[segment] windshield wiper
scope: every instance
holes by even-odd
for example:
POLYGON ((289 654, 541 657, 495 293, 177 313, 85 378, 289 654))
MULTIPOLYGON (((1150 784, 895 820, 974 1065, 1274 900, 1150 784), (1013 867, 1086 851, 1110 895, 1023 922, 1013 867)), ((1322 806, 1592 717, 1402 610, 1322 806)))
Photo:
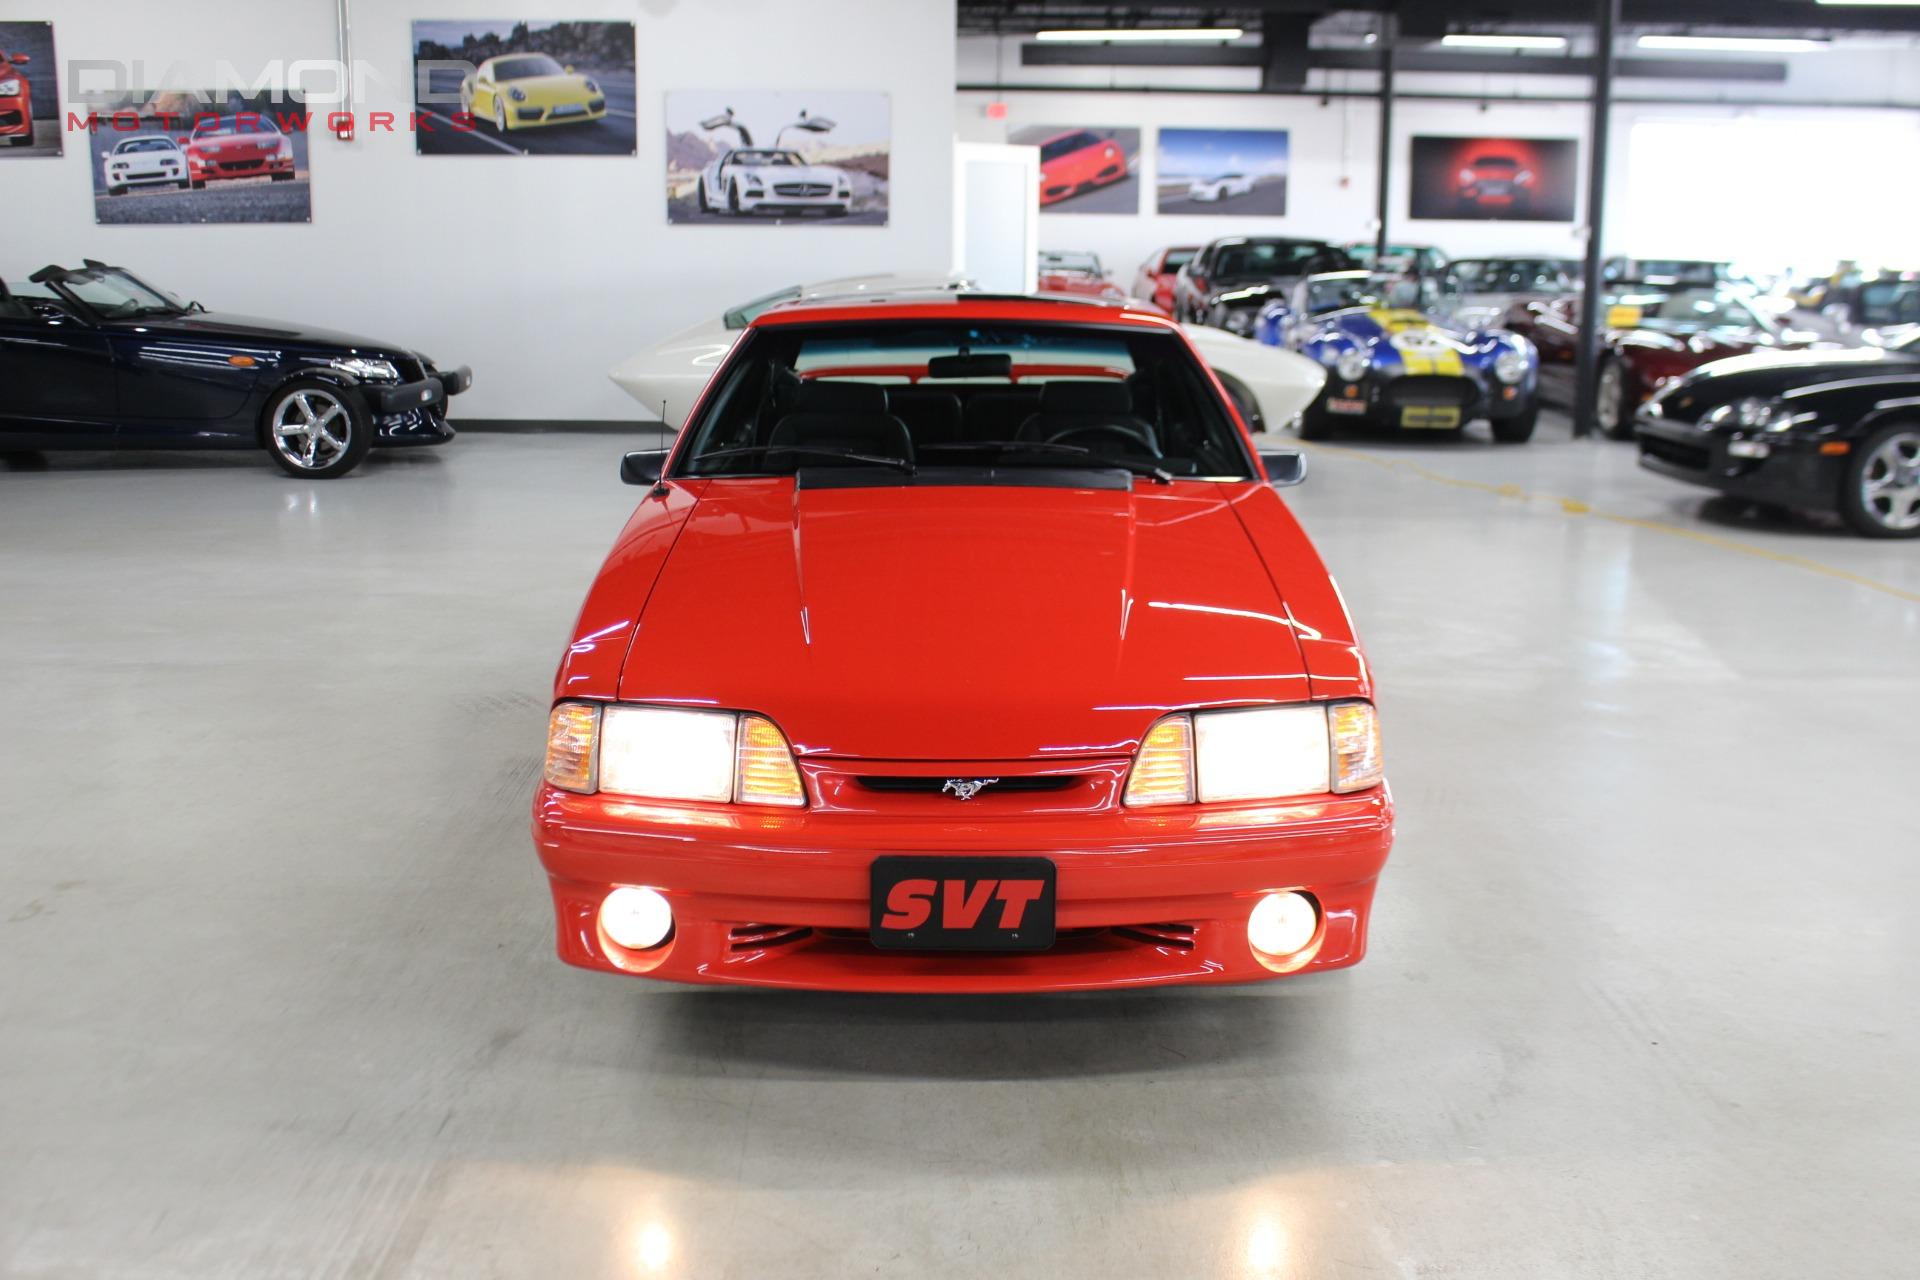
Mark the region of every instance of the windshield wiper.
POLYGON ((1172 473, 1156 465, 1108 455, 1084 446, 1035 441, 982 441, 947 444, 929 444, 921 447, 921 452, 991 450, 998 454, 1025 452, 1070 456, 1087 459, 1097 466, 1123 469, 1136 476, 1151 478, 1161 484, 1170 484, 1174 478, 1172 473))
POLYGON ((912 462, 899 457, 863 453, 857 451, 821 446, 764 445, 736 447, 702 452, 689 459, 690 464, 710 459, 777 453, 790 453, 805 456, 857 462, 888 467, 910 475, 917 470, 912 462))

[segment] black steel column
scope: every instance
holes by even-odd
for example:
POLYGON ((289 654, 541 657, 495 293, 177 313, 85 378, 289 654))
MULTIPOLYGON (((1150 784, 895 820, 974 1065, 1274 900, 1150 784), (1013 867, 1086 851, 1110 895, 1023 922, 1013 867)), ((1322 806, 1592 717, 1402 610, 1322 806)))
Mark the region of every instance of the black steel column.
POLYGON ((1388 224, 1390 189, 1389 177, 1392 153, 1392 122, 1397 24, 1394 14, 1381 15, 1381 71, 1377 182, 1377 205, 1376 270, 1386 258, 1389 238, 1388 224))
MULTIPOLYGON (((1574 435, 1582 438, 1595 432, 1598 355, 1602 329, 1601 300, 1604 289, 1604 221, 1611 99, 1615 64, 1614 39, 1620 16, 1620 0, 1596 0, 1594 67, 1587 190, 1587 237, 1583 284, 1580 299, 1575 401, 1573 408, 1574 435)), ((1631 411, 1623 404, 1622 414, 1631 411)))

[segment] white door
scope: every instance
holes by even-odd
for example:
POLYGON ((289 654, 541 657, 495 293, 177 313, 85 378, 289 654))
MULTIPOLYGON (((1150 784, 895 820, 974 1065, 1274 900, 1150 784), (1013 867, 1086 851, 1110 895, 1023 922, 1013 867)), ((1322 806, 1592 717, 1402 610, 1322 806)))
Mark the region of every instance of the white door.
POLYGON ((958 142, 955 147, 956 218, 954 236, 954 269, 988 291, 1025 294, 1037 288, 1039 157, 1037 147, 958 142))

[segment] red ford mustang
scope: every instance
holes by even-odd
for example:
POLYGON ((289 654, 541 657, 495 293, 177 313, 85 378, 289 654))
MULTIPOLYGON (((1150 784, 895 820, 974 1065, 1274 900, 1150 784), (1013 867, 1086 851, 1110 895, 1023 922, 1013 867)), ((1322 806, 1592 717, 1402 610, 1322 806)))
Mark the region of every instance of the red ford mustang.
POLYGON ((558 673, 532 833, 550 879, 561 959, 583 967, 680 981, 879 991, 1025 991, 1247 980, 1355 964, 1363 955, 1371 900, 1393 833, 1368 667, 1329 573, 1275 489, 1304 473, 1298 453, 1257 455, 1221 387, 1171 321, 1116 305, 947 293, 791 303, 760 314, 714 376, 670 452, 627 455, 623 477, 648 489, 592 585, 558 673))

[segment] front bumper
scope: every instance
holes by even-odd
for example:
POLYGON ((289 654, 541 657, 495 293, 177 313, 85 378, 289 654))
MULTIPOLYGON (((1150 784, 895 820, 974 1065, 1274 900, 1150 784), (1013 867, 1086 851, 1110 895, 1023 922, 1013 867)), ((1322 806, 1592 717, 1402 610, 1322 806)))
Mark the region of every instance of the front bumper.
POLYGON ((432 445, 446 443, 457 434, 445 415, 447 399, 470 388, 472 378, 469 367, 461 366, 451 370, 436 370, 415 381, 398 385, 360 384, 360 389, 375 420, 375 444, 383 446, 432 445))
POLYGON ((1389 378, 1373 373, 1355 382, 1346 382, 1328 367, 1328 379, 1315 405, 1332 421, 1348 421, 1414 429, 1456 430, 1477 419, 1503 421, 1529 412, 1537 402, 1537 390, 1528 382, 1510 385, 1465 374, 1406 374, 1389 378))
POLYGON ((1679 481, 1705 486, 1749 501, 1834 510, 1849 457, 1820 453, 1821 440, 1794 432, 1725 432, 1650 414, 1644 406, 1633 420, 1641 467, 1679 481), (1764 457, 1738 456, 1730 450, 1741 447, 1751 453, 1756 445, 1766 449, 1764 457))
POLYGON ((852 202, 851 194, 796 195, 782 194, 769 189, 760 195, 754 195, 749 191, 743 191, 740 200, 740 208, 747 213, 764 210, 800 213, 809 212, 850 213, 852 202))
POLYGON ((513 128, 527 128, 576 123, 587 123, 603 119, 608 112, 605 98, 595 98, 589 102, 573 103, 518 105, 513 108, 513 128))
POLYGON ((293 156, 253 156, 226 158, 217 156, 208 158, 189 155, 189 175, 192 180, 206 182, 223 180, 257 178, 279 174, 293 174, 296 168, 293 156))
POLYGON ((661 805, 602 795, 579 796, 542 785, 536 798, 532 833, 552 890, 559 958, 578 967, 685 982, 882 992, 1016 992, 1245 981, 1352 965, 1363 957, 1374 885, 1392 844, 1392 805, 1386 790, 1257 806, 1203 806, 1167 812, 956 814, 953 801, 941 801, 941 820, 810 810, 797 812, 661 805), (1058 866, 1057 942, 1049 951, 1017 954, 882 951, 869 943, 869 867, 876 856, 898 853, 1045 856, 1058 866), (1255 953, 1247 943, 1247 917, 1261 894, 1289 889, 1310 891, 1322 905, 1322 924, 1313 944, 1283 963, 1255 953), (675 911, 674 932, 664 945, 645 953, 626 952, 601 935, 596 918, 601 899, 617 885, 641 885, 662 891, 675 911))
POLYGON ((33 122, 30 108, 24 97, 0 98, 0 137, 24 136, 31 137, 33 133, 33 122))

